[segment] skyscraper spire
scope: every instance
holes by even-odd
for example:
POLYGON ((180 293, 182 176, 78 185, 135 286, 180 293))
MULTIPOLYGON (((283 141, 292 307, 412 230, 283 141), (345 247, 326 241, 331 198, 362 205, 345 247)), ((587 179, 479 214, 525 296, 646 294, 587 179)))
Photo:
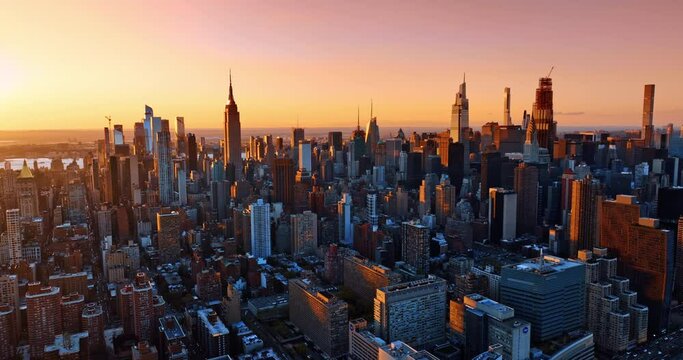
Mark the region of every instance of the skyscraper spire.
POLYGON ((229 93, 228 104, 232 104, 235 102, 234 100, 232 84, 231 75, 231 68, 229 71, 229 93))

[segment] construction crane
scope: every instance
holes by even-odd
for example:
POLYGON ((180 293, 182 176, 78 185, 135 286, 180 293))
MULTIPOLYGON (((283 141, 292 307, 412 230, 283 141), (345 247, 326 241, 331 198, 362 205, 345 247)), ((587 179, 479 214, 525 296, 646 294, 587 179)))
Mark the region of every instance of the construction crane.
POLYGON ((111 116, 105 116, 105 117, 108 121, 108 129, 111 130, 111 116))
POLYGON ((554 69, 554 66, 551 66, 551 68, 549 72, 546 77, 549 78, 551 74, 554 69))

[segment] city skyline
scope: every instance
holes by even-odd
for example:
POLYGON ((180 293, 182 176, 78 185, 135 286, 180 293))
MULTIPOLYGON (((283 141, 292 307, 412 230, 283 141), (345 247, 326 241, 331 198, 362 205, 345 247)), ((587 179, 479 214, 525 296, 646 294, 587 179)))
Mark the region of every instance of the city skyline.
POLYGON ((372 97, 379 126, 404 126, 418 121, 425 126, 446 128, 449 123, 449 110, 463 72, 467 72, 471 127, 491 121, 505 123, 499 96, 505 87, 512 88, 512 123, 521 124, 522 111, 531 112, 537 81, 554 65, 555 118, 560 123, 579 126, 637 126, 642 114, 642 84, 657 84, 657 103, 654 111, 654 126, 677 123, 683 115, 677 102, 677 85, 683 80, 683 74, 676 65, 683 60, 683 50, 670 46, 682 25, 674 19, 683 4, 663 1, 655 6, 635 2, 620 3, 619 9, 608 4, 592 4, 590 13, 580 3, 550 5, 532 1, 479 8, 467 3, 438 3, 429 8, 401 2, 390 7, 352 3, 339 12, 335 6, 322 4, 286 6, 272 3, 212 3, 201 9, 176 4, 176 6, 124 3, 117 4, 31 2, 13 5, 0 28, 0 130, 97 129, 105 124, 104 116, 111 115, 115 123, 131 124, 141 118, 140 104, 152 104, 165 118, 184 116, 195 128, 221 128, 221 108, 225 103, 228 68, 232 68, 236 88, 239 88, 243 128, 348 126, 355 122, 356 110, 359 103, 364 113, 369 114, 369 99, 372 97), (42 3, 40 12, 31 10, 36 3, 42 3))

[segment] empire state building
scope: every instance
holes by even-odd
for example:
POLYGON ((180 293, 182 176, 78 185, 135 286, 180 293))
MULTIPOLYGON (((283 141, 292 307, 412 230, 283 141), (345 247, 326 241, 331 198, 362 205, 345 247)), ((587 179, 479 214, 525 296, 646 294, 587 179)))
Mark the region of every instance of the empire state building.
POLYGON ((238 179, 241 172, 242 165, 241 148, 241 132, 240 115, 234 98, 231 78, 230 74, 229 89, 229 94, 228 101, 225 107, 224 118, 224 160, 227 168, 230 168, 234 169, 235 179, 238 179))

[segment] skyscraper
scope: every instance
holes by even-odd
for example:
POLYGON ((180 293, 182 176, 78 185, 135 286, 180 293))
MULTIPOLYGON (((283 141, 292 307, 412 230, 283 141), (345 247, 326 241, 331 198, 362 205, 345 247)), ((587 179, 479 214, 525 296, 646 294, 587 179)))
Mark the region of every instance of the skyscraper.
POLYGON ((153 117, 153 109, 149 106, 145 104, 145 116, 143 122, 144 129, 145 133, 145 137, 146 153, 151 154, 153 151, 154 146, 153 144, 155 140, 155 136, 153 132, 153 123, 152 125, 153 117))
POLYGON ((300 214, 294 214, 290 215, 291 243, 292 254, 297 255, 313 253, 317 248, 318 242, 318 219, 316 214, 308 210, 307 210, 300 214))
POLYGON ((503 240, 513 240, 517 234, 517 193, 511 190, 507 190, 502 188, 491 188, 489 191, 488 217, 489 241, 496 244, 503 240))
POLYGON ((401 249, 402 260, 409 265, 413 266, 418 273, 423 274, 427 274, 429 270, 429 250, 430 232, 428 227, 421 224, 422 223, 412 221, 410 222, 403 222, 401 227, 402 233, 401 242, 402 240, 401 249))
POLYGON ((535 121, 533 117, 530 120, 526 130, 526 139, 525 139, 523 156, 524 162, 537 163, 539 162, 539 149, 538 136, 535 121))
POLYGON ((164 263, 177 260, 180 253, 180 217, 178 212, 159 213, 157 215, 157 231, 158 229, 157 241, 160 261, 164 263))
POLYGON ((654 110, 655 90, 655 84, 648 84, 644 86, 644 100, 643 107, 642 128, 642 132, 641 137, 644 142, 644 147, 653 147, 654 136, 653 115, 654 110))
POLYGON ((138 339, 143 340, 151 341, 155 331, 155 320, 153 292, 150 281, 144 273, 138 273, 133 283, 131 299, 132 325, 133 332, 138 339))
POLYGON ((545 341, 582 327, 585 321, 585 267, 582 263, 547 255, 541 258, 531 259, 518 264, 503 266, 501 270, 500 293, 500 302, 515 309, 515 314, 521 318, 531 323, 532 340, 537 341, 545 341))
POLYGON ((599 180, 593 179, 590 175, 583 179, 573 181, 571 197, 571 209, 569 235, 570 243, 570 257, 575 257, 580 249, 591 249, 597 245, 597 234, 598 198, 600 190, 600 185, 599 180))
POLYGON ((241 151, 241 131, 240 114, 234 98, 231 77, 230 73, 229 88, 229 92, 228 101, 225 107, 224 118, 224 151, 223 156, 226 167, 230 165, 234 168, 235 174, 235 178, 238 179, 241 177, 242 162, 241 151))
POLYGON ((156 170, 159 180, 159 199, 162 205, 167 206, 172 204, 174 200, 173 181, 174 176, 173 171, 173 164, 171 156, 169 120, 161 120, 161 130, 156 133, 157 155, 155 159, 155 164, 156 170))
POLYGON ((342 244, 350 245, 353 244, 353 237, 352 214, 352 201, 351 194, 347 193, 342 193, 342 199, 337 203, 339 242, 342 244))
POLYGON ((511 114, 510 116, 511 98, 510 87, 505 87, 504 90, 504 125, 508 126, 512 125, 511 114))
POLYGON ((28 343, 30 347, 31 358, 41 358, 43 354, 45 346, 53 343, 55 336, 62 333, 61 291, 59 287, 43 286, 38 282, 28 284, 28 289, 25 296, 27 309, 26 311, 28 332, 28 343))
POLYGON ((299 163, 298 170, 309 173, 312 171, 312 159, 311 142, 303 140, 299 142, 297 147, 299 155, 298 157, 299 163))
POLYGON ((514 169, 514 189, 517 194, 517 234, 531 234, 535 233, 535 228, 537 224, 538 215, 539 175, 538 169, 534 166, 530 166, 523 162, 514 169))
POLYGON ((294 173, 294 166, 293 161, 289 158, 276 158, 273 163, 273 196, 275 202, 282 202, 284 207, 290 210, 294 202, 294 182, 295 178, 294 173))
POLYGON ((470 151, 469 138, 469 102, 466 93, 466 86, 465 77, 463 74, 463 81, 455 98, 455 102, 452 106, 451 119, 451 137, 454 143, 462 143, 464 147, 463 164, 465 175, 469 174, 469 155, 470 151))
POLYGON ((417 347, 439 343, 445 339, 446 319, 446 281, 430 274, 427 278, 409 282, 386 286, 377 290, 374 302, 374 317, 376 334, 388 342, 400 340, 412 346, 417 347))
POLYGON ((450 180, 446 178, 440 184, 435 186, 435 212, 437 223, 440 225, 445 226, 448 218, 453 214, 457 200, 457 190, 455 186, 451 185, 450 180))
POLYGON ((175 123, 175 140, 177 152, 178 154, 183 153, 187 153, 186 145, 185 130, 185 124, 184 117, 178 116, 175 123))
POLYGON ((326 354, 331 358, 338 358, 344 356, 348 351, 348 304, 327 291, 317 288, 309 280, 299 279, 289 280, 289 319, 326 354))
POLYGON ((251 231, 251 254, 256 257, 263 258, 268 258, 271 254, 271 239, 270 216, 270 204, 263 201, 263 199, 259 199, 250 205, 251 219, 250 217, 251 231))
POLYGON ((38 216, 39 211, 38 204, 38 190, 34 176, 27 164, 26 160, 24 160, 22 168, 16 180, 17 193, 19 205, 20 213, 22 217, 33 217, 38 216))
POLYGON ((10 265, 17 265, 22 258, 22 251, 21 249, 22 241, 20 225, 20 213, 19 209, 6 210, 6 225, 7 229, 6 236, 6 240, 9 245, 9 257, 10 265))
POLYGON ((553 107, 553 100, 552 79, 549 77, 544 77, 539 79, 539 87, 536 89, 535 100, 531 117, 534 119, 537 130, 538 142, 540 147, 548 149, 548 153, 552 155, 553 153, 553 146, 556 135, 556 124, 554 120, 553 107))
POLYGON ((134 147, 134 151, 136 155, 140 155, 146 153, 146 137, 144 123, 142 122, 135 122, 134 127, 134 138, 133 143, 134 147))
POLYGON ((215 311, 211 309, 201 309, 197 311, 198 323, 197 330, 198 328, 198 342, 202 348, 205 356, 210 358, 219 357, 224 355, 228 355, 229 345, 229 330, 220 319, 215 311))
POLYGON ((373 116, 372 107, 372 101, 371 103, 371 110, 370 119, 367 125, 365 135, 366 149, 368 150, 368 154, 371 160, 374 161, 378 142, 380 138, 379 129, 377 123, 377 118, 373 116))

